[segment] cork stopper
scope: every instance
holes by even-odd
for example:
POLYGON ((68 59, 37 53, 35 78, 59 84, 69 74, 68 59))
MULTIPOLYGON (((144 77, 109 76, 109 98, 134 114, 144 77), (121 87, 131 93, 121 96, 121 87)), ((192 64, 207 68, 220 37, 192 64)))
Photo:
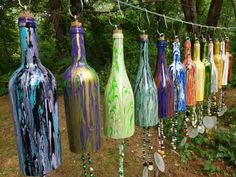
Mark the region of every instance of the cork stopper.
POLYGON ((19 15, 19 19, 21 17, 30 18, 34 18, 33 14, 28 11, 22 11, 19 15))
POLYGON ((165 38, 164 34, 161 34, 158 39, 159 40, 165 40, 165 38))
POLYGON ((141 34, 140 37, 140 39, 144 40, 148 39, 148 35, 146 34, 141 34))
POLYGON ((179 38, 176 34, 174 42, 179 42, 179 38))
POLYGON ((82 26, 82 23, 76 20, 77 21, 72 22, 71 25, 71 26, 75 26, 80 27, 82 26))
POLYGON ((122 34, 122 30, 117 28, 114 30, 113 29, 113 34, 117 33, 122 34))

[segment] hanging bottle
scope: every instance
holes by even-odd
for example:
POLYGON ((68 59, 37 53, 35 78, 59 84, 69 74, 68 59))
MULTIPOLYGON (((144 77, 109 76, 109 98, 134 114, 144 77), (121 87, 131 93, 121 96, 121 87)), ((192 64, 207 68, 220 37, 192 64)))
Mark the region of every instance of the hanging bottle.
POLYGON ((225 50, 225 41, 223 38, 220 44, 221 45, 220 52, 221 56, 223 60, 223 65, 222 82, 222 87, 220 95, 220 100, 221 98, 220 102, 221 112, 220 111, 221 116, 226 112, 227 108, 224 101, 225 90, 228 82, 228 78, 229 64, 229 57, 226 55, 225 50))
POLYGON ((202 62, 204 63, 205 69, 205 84, 204 97, 209 97, 211 93, 211 73, 212 67, 211 63, 207 57, 207 42, 205 38, 203 38, 201 43, 202 51, 202 62))
POLYGON ((204 63, 205 69, 205 88, 204 95, 207 99, 208 107, 207 106, 208 116, 211 116, 211 79, 212 65, 207 56, 207 43, 206 38, 203 37, 203 38, 201 42, 201 46, 202 62, 204 63))
POLYGON ((186 105, 191 106, 195 106, 196 104, 196 86, 195 73, 196 68, 195 64, 192 59, 191 56, 191 41, 188 39, 187 39, 184 44, 184 56, 183 65, 185 66, 186 72, 186 105))
POLYGON ((195 111, 196 103, 196 79, 195 81, 196 75, 195 77, 196 71, 196 67, 191 57, 191 42, 187 36, 185 43, 184 44, 184 57, 183 64, 185 68, 186 72, 186 107, 187 105, 184 121, 184 132, 185 138, 182 140, 181 145, 184 145, 187 139, 188 134, 191 138, 192 136, 191 132, 188 132, 188 124, 190 120, 190 107, 192 107, 192 125, 193 127, 196 123, 196 115, 194 111, 195 111))
POLYGON ((216 105, 217 107, 216 98, 216 94, 218 91, 218 71, 216 67, 216 65, 214 59, 214 49, 213 51, 214 45, 211 39, 209 40, 208 49, 208 58, 211 63, 212 67, 211 76, 211 87, 212 101, 211 101, 213 106, 212 107, 213 113, 215 113, 217 108, 216 105))
POLYGON ((205 63, 201 62, 200 57, 200 44, 198 39, 196 39, 194 45, 194 62, 196 66, 196 101, 198 102, 202 102, 204 99, 204 92, 205 86, 204 88, 205 80, 205 69, 204 64, 205 63))
POLYGON ((218 104, 217 113, 219 116, 219 114, 222 110, 221 94, 222 90, 222 82, 223 66, 223 60, 220 54, 220 43, 218 39, 216 39, 214 43, 214 62, 215 62, 218 73, 218 91, 219 89, 218 96, 218 104))
POLYGON ((179 39, 176 35, 175 41, 172 43, 173 51, 173 61, 171 65, 169 67, 169 74, 174 84, 174 108, 175 112, 185 111, 186 109, 186 78, 184 65, 181 63, 180 54, 180 44, 179 39))
POLYGON ((216 39, 214 43, 214 60, 218 73, 218 89, 221 89, 222 87, 222 82, 223 66, 223 60, 220 54, 220 43, 218 39, 216 39))
MULTIPOLYGON (((84 173, 88 173, 86 170, 86 163, 85 159, 91 158, 91 153, 96 151, 100 149, 101 145, 101 131, 100 110, 99 112, 100 104, 99 79, 95 71, 87 64, 84 40, 84 30, 81 23, 77 21, 72 22, 70 31, 71 35, 72 55, 73 61, 71 65, 64 74, 64 80, 63 84, 64 96, 65 110, 66 116, 70 150, 75 153, 82 153, 82 158, 84 169, 84 173)), ((94 174, 93 173, 90 169, 90 174, 94 174)))
POLYGON ((61 163, 61 153, 60 136, 58 114, 58 102, 56 85, 56 81, 52 73, 41 64, 39 57, 37 39, 36 24, 33 15, 28 12, 22 12, 18 20, 18 25, 20 29, 21 56, 22 60, 21 66, 14 72, 9 82, 9 92, 11 100, 14 121, 15 127, 18 152, 21 171, 26 175, 33 176, 42 176, 47 174, 54 169, 56 169, 61 163))
POLYGON ((229 63, 229 59, 225 52, 225 42, 223 39, 220 44, 221 45, 220 52, 221 56, 223 60, 223 66, 222 81, 222 86, 226 87, 225 86, 227 85, 228 81, 228 73, 229 63))
POLYGON ((231 81, 232 79, 232 72, 233 62, 233 58, 232 53, 231 55, 229 48, 230 50, 230 42, 228 37, 226 37, 225 42, 225 48, 226 56, 228 56, 229 60, 228 58, 229 62, 228 77, 228 81, 231 81))
MULTIPOLYGON (((108 137, 115 139, 122 139, 127 138, 133 135, 135 130, 134 105, 134 98, 133 91, 126 72, 124 60, 123 45, 123 35, 122 30, 116 28, 113 33, 113 55, 111 72, 106 87, 104 97, 104 134, 108 137)), ((119 146, 120 157, 119 176, 123 177, 123 169, 124 147, 124 141, 123 139, 119 146)))
POLYGON ((135 102, 135 114, 136 124, 143 127, 148 127, 157 125, 158 121, 158 108, 157 91, 154 79, 153 78, 149 64, 148 53, 148 36, 147 34, 143 34, 139 36, 141 40, 140 43, 140 58, 138 70, 136 78, 134 90, 135 102))
POLYGON ((203 62, 201 62, 200 57, 200 44, 198 39, 196 39, 194 45, 194 62, 196 66, 196 93, 197 109, 197 113, 198 131, 200 133, 204 133, 205 129, 203 128, 205 128, 202 122, 203 116, 203 105, 205 85, 205 67, 203 62))
POLYGON ((111 138, 118 139, 128 138, 133 135, 135 130, 134 123, 134 97, 131 85, 128 78, 126 71, 124 62, 123 45, 123 35, 122 30, 115 29, 113 35, 113 55, 111 72, 108 81, 105 91, 104 97, 104 101, 105 122, 104 131, 105 135, 111 138))
POLYGON ((158 121, 158 102, 157 91, 154 79, 153 78, 149 64, 148 51, 148 35, 146 34, 141 34, 140 37, 140 57, 138 70, 136 78, 134 90, 135 102, 135 114, 136 124, 143 127, 143 164, 144 168, 148 168, 151 172, 153 169, 153 165, 151 155, 151 141, 150 137, 149 128, 150 127, 157 125, 158 121), (148 154, 146 154, 146 143, 148 146, 148 154), (146 157, 148 157, 148 163, 146 158, 146 157))
POLYGON ((171 65, 169 67, 169 75, 170 75, 174 85, 174 109, 176 113, 177 114, 173 117, 172 124, 172 141, 171 146, 172 144, 173 149, 176 149, 177 141, 177 128, 178 122, 177 115, 178 117, 178 112, 185 111, 186 109, 186 78, 184 65, 181 63, 180 54, 180 44, 178 36, 175 36, 175 40, 172 44, 173 50, 173 61, 171 65))
POLYGON ((156 84, 158 95, 158 106, 158 111, 160 123, 158 125, 159 140, 160 140, 159 145, 160 147, 159 152, 163 157, 165 154, 164 148, 165 150, 164 142, 163 121, 166 117, 172 117, 174 114, 174 88, 173 83, 169 75, 167 65, 165 59, 165 54, 166 42, 164 36, 165 35, 160 35, 159 39, 157 43, 158 54, 157 55, 157 61, 156 68, 154 74, 154 79, 156 84))

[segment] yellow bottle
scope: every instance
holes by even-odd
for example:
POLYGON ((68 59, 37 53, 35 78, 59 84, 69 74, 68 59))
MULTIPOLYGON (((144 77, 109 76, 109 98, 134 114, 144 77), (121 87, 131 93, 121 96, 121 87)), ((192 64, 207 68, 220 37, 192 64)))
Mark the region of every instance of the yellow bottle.
POLYGON ((196 66, 196 75, 195 73, 196 79, 196 100, 197 102, 205 100, 204 99, 204 95, 205 79, 205 67, 203 62, 201 62, 200 57, 200 44, 198 39, 196 39, 194 45, 194 62, 196 66))
POLYGON ((220 43, 218 39, 216 39, 214 43, 215 48, 214 49, 214 61, 217 68, 218 74, 218 88, 220 89, 222 86, 222 81, 223 65, 223 60, 220 54, 220 43))

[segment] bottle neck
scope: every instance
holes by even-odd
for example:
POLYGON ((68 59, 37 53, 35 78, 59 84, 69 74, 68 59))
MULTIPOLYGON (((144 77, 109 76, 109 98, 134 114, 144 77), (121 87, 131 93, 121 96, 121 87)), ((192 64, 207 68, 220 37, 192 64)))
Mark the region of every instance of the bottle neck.
POLYGON ((216 41, 214 44, 215 48, 214 46, 214 53, 215 55, 219 55, 220 53, 220 45, 219 41, 216 41))
POLYGON ((225 52, 228 53, 229 53, 229 49, 230 45, 229 39, 226 39, 225 42, 225 52))
POLYGON ((72 49, 71 49, 73 60, 73 64, 77 64, 81 65, 86 64, 86 57, 84 41, 84 31, 82 26, 72 26, 70 30, 71 34, 71 41, 72 49))
POLYGON ((225 55, 225 42, 223 41, 221 41, 220 45, 221 45, 220 49, 220 53, 221 55, 225 55))
POLYGON ((117 66, 121 66, 121 67, 118 68, 123 68, 124 64, 124 60, 123 45, 123 34, 121 33, 114 33, 113 36, 113 58, 112 63, 113 67, 117 68, 119 67, 117 66))
POLYGON ((165 54, 166 42, 163 40, 159 40, 157 43, 158 53, 157 57, 158 56, 157 60, 158 59, 157 63, 161 66, 162 64, 165 68, 166 67, 165 54))
POLYGON ((207 45, 206 41, 203 41, 202 44, 202 61, 204 62, 208 59, 206 58, 207 56, 207 45))
POLYGON ((29 66, 37 64, 41 63, 40 62, 38 51, 37 36, 36 25, 33 18, 20 17, 18 21, 18 23, 20 30, 20 39, 21 49, 22 65, 25 66, 29 66))
POLYGON ((173 51, 173 62, 180 62, 180 42, 174 42, 172 43, 173 51))
POLYGON ((148 39, 147 38, 145 39, 141 39, 140 42, 140 62, 148 63, 148 39))
POLYGON ((214 45, 213 42, 209 42, 208 47, 208 58, 212 63, 214 61, 213 58, 214 53, 213 52, 214 45))
POLYGON ((185 40, 184 47, 184 53, 185 57, 184 58, 188 60, 191 60, 191 43, 188 39, 186 42, 185 40))
POLYGON ((200 45, 199 41, 195 41, 194 46, 194 61, 200 61, 200 45))

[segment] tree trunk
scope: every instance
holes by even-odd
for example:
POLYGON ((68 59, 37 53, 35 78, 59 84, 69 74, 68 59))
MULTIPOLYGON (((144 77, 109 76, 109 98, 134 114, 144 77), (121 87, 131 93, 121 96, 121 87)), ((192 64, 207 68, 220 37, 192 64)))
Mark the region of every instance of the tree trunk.
MULTIPOLYGON (((221 12, 223 1, 224 0, 212 0, 211 3, 208 13, 207 19, 206 21, 206 25, 211 26, 217 26, 217 23, 221 12)), ((210 35, 211 35, 215 32, 213 31, 214 30, 210 31, 210 35)))
POLYGON ((57 44, 58 54, 58 58, 61 59, 64 57, 64 53, 60 44, 62 44, 64 40, 64 38, 66 34, 66 28, 62 15, 62 0, 49 0, 49 11, 51 14, 51 16, 49 16, 48 20, 53 23, 54 28, 56 35, 57 44))
MULTIPOLYGON (((186 21, 194 23, 195 23, 199 22, 197 20, 197 13, 196 0, 181 0, 182 6, 184 13, 186 21)), ((198 26, 188 25, 187 28, 188 31, 191 32, 196 33, 194 34, 199 34, 199 28, 198 26)))

